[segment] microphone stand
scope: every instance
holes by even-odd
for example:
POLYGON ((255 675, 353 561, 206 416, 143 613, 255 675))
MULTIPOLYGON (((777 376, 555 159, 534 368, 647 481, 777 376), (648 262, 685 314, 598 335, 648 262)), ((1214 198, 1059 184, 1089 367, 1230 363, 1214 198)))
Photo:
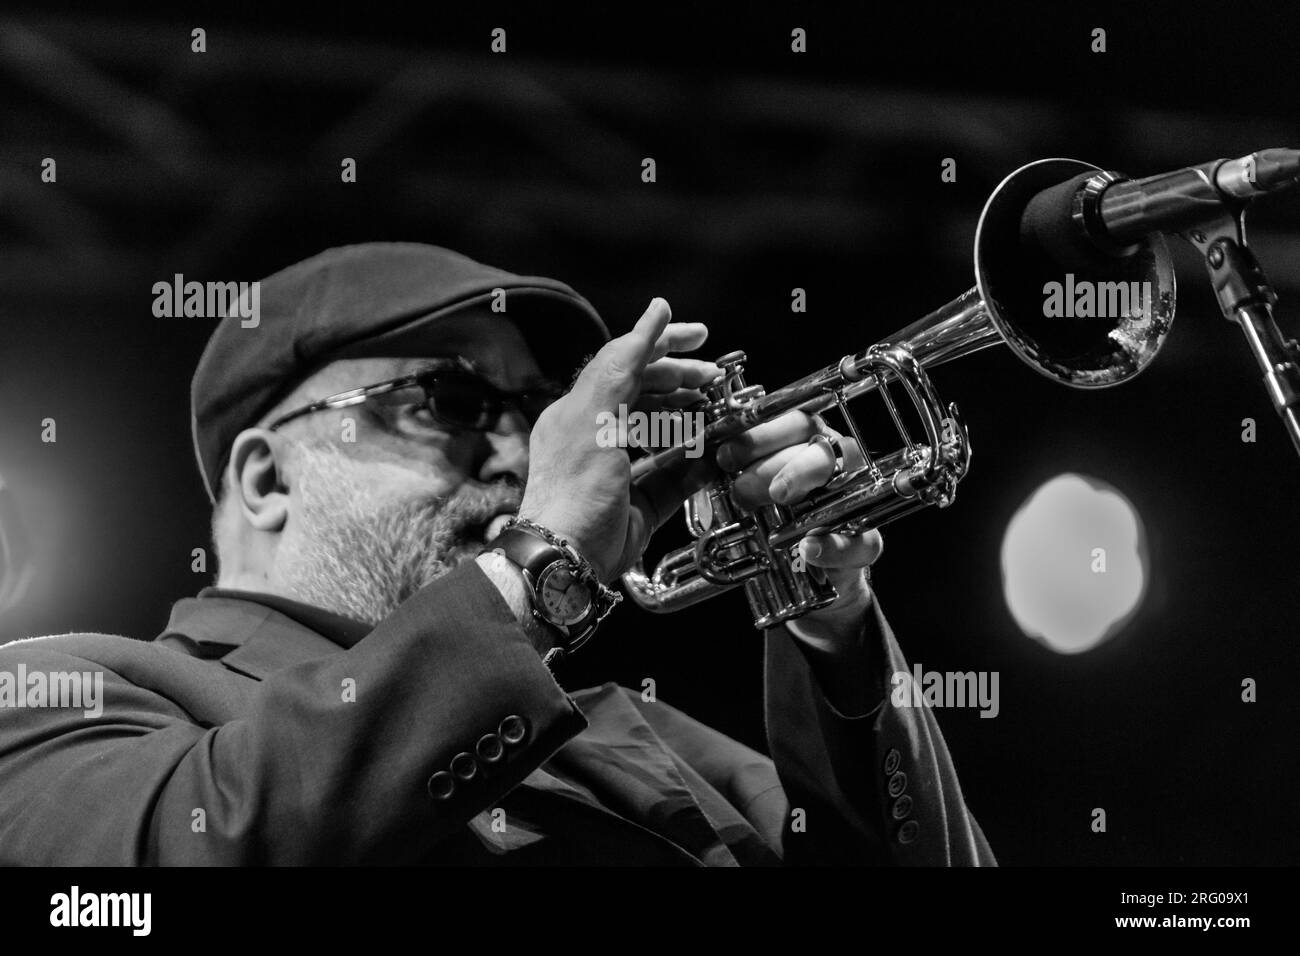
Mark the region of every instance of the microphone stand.
POLYGON ((1220 309, 1226 319, 1239 325, 1262 372, 1266 391, 1296 450, 1300 455, 1300 347, 1294 339, 1284 339, 1274 320, 1273 307, 1277 297, 1245 239, 1245 206, 1244 202, 1215 220, 1189 229, 1179 234, 1197 249, 1206 265, 1220 309))

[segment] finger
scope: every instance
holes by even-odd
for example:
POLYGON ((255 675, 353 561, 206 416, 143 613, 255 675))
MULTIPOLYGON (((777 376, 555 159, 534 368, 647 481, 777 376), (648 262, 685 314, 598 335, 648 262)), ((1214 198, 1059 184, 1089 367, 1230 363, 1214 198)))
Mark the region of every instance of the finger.
POLYGON ((752 509, 774 502, 771 491, 773 481, 784 468, 799 457, 807 450, 807 446, 798 445, 782 449, 748 467, 734 479, 732 487, 732 498, 739 507, 746 509, 752 509))
POLYGON ((693 351, 703 345, 708 336, 708 327, 702 323, 672 323, 663 332, 656 343, 651 361, 659 360, 668 354, 693 351))
POLYGON ((660 340, 671 321, 671 309, 667 301, 660 297, 655 297, 649 304, 642 316, 630 332, 614 342, 626 341, 629 358, 641 368, 650 363, 660 340))
POLYGON ((818 440, 801 445, 790 446, 751 464, 733 482, 733 497, 741 506, 750 508, 771 502, 789 504, 800 500, 813 491, 824 487, 838 474, 859 468, 866 462, 856 444, 852 439, 843 438, 831 429, 827 429, 828 435, 839 441, 843 462, 836 454, 831 442, 818 440))
POLYGON ((714 363, 700 360, 679 358, 663 358, 647 366, 642 377, 642 393, 667 393, 679 388, 688 388, 697 389, 712 382, 722 374, 722 370, 714 363))
POLYGON ((671 311, 666 301, 656 296, 631 331, 606 343, 587 365, 579 376, 578 382, 599 390, 603 401, 618 401, 624 397, 650 362, 659 338, 671 320, 671 311))
POLYGON ((835 474, 838 463, 837 457, 825 441, 801 446, 779 469, 772 478, 767 491, 772 500, 779 504, 787 504, 801 499, 809 493, 826 485, 835 474))
POLYGON ((853 471, 866 465, 866 457, 856 440, 834 434, 838 437, 842 454, 844 471, 853 471))
POLYGON ((744 468, 753 462, 785 447, 806 442, 818 429, 811 416, 796 409, 770 421, 761 423, 722 444, 717 451, 717 463, 726 470, 733 472, 744 468))
POLYGON ((826 568, 857 568, 868 567, 878 560, 883 550, 883 539, 879 531, 874 529, 858 535, 831 533, 807 536, 800 543, 800 550, 808 564, 826 568))
POLYGON ((825 486, 835 473, 836 460, 833 454, 828 454, 824 442, 815 445, 805 444, 785 448, 749 466, 733 483, 733 498, 741 507, 751 508, 770 503, 789 504, 800 500, 810 492, 825 486))
POLYGON ((864 466, 866 462, 866 458, 857 442, 853 439, 844 436, 829 427, 824 427, 819 435, 829 440, 824 441, 816 435, 809 442, 810 446, 819 450, 826 459, 831 468, 831 473, 828 477, 828 481, 839 473, 853 471, 864 466))

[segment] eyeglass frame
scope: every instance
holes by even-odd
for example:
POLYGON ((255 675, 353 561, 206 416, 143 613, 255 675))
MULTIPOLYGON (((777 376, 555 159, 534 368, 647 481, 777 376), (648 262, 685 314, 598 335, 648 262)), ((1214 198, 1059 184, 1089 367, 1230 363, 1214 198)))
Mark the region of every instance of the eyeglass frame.
MULTIPOLYGON (((290 421, 318 411, 350 407, 362 404, 372 397, 414 386, 420 387, 425 394, 423 404, 438 421, 447 427, 480 432, 489 431, 497 425, 502 414, 511 409, 518 410, 532 425, 536 421, 524 410, 523 401, 527 396, 540 393, 537 388, 514 392, 498 388, 485 378, 471 362, 461 358, 440 360, 413 373, 370 385, 341 391, 282 415, 266 426, 268 430, 274 431, 290 421), (421 381, 446 371, 461 372, 479 380, 500 405, 500 409, 490 423, 480 427, 463 425, 442 419, 430 404, 432 395, 421 381)), ((564 388, 556 383, 547 383, 554 386, 554 402, 564 393, 564 388)))

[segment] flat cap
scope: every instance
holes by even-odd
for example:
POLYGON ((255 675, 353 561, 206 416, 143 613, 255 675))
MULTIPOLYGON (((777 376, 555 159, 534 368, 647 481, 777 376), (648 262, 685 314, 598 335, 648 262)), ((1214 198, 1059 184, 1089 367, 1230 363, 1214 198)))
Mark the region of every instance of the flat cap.
POLYGON ((549 278, 514 275, 437 246, 413 243, 368 243, 330 249, 259 281, 257 317, 248 319, 249 301, 220 320, 204 351, 191 384, 192 438, 208 497, 215 503, 229 449, 240 431, 257 423, 294 386, 332 360, 361 356, 419 356, 436 350, 438 320, 470 309, 488 308, 504 289, 505 316, 515 322, 545 370, 566 378, 586 355, 598 350, 610 334, 593 306, 565 283, 549 278))

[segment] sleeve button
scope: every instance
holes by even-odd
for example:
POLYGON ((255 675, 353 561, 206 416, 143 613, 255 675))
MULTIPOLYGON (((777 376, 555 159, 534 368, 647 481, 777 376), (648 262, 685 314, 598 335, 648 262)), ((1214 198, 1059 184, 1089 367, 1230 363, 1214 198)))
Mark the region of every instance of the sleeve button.
POLYGON ((438 771, 429 778, 427 788, 431 797, 436 800, 445 801, 453 795, 456 785, 454 777, 448 771, 438 771))
POLYGON ((913 800, 910 796, 904 794, 899 796, 892 806, 891 813, 895 820, 904 820, 911 814, 913 800))
POLYGON ((468 782, 472 780, 478 775, 479 767, 473 756, 467 752, 461 752, 454 757, 450 764, 451 771, 455 777, 464 782, 468 782))
POLYGON ((888 793, 891 798, 896 798, 903 794, 907 784, 906 774, 900 771, 893 774, 890 778, 888 784, 888 793))
POLYGON ((498 729, 499 736, 507 746, 516 746, 524 742, 528 733, 527 723, 523 717, 516 715, 512 715, 505 718, 501 723, 498 729))
POLYGON ((490 764, 500 761, 504 754, 504 746, 500 736, 494 732, 480 738, 476 745, 475 750, 478 757, 482 762, 490 764))
POLYGON ((887 753, 884 762, 883 769, 886 776, 893 774, 899 768, 901 761, 901 757, 899 751, 895 748, 891 748, 887 753))
POLYGON ((906 820, 899 828, 897 834, 897 839, 900 844, 909 844, 915 841, 919 834, 919 825, 916 820, 906 820))

